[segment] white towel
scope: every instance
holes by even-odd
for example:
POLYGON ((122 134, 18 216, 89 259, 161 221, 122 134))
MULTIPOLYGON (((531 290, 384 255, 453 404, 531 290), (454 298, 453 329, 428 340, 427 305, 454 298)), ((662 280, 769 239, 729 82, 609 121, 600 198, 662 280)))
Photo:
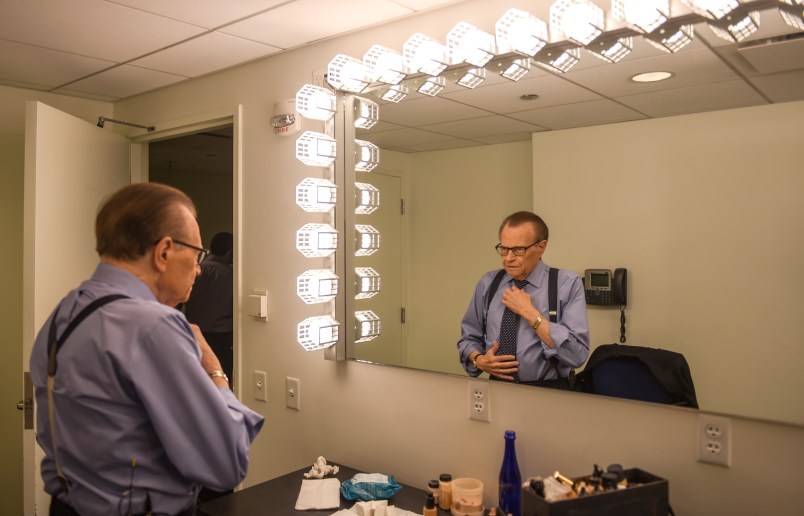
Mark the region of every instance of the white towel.
POLYGON ((338 508, 340 505, 340 481, 336 478, 328 478, 326 479, 308 479, 302 480, 302 484, 295 507, 296 510, 317 510, 338 508))

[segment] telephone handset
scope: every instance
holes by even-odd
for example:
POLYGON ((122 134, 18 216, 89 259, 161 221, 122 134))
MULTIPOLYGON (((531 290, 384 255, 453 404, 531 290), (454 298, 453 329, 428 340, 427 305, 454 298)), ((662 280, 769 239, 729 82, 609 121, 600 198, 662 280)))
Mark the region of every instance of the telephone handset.
POLYGON ((587 305, 622 306, 627 305, 627 269, 623 268, 616 268, 613 273, 608 269, 589 269, 585 270, 584 285, 587 305))

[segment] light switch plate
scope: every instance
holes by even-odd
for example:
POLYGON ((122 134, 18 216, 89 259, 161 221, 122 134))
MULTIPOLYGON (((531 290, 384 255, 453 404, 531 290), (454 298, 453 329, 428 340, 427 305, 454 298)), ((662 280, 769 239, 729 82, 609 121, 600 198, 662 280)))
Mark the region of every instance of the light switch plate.
POLYGON ((266 386, 267 376, 265 371, 254 370, 253 377, 254 398, 258 401, 267 401, 266 390, 266 386))
POLYGON ((296 378, 286 377, 286 386, 285 391, 286 407, 296 410, 300 410, 300 380, 296 378))

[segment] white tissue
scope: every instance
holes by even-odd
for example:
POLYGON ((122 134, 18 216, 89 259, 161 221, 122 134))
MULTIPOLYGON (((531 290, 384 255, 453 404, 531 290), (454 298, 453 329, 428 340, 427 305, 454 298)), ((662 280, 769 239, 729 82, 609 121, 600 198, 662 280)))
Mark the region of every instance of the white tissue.
POLYGON ((323 456, 319 456, 311 468, 309 472, 304 474, 305 478, 316 478, 320 479, 330 474, 337 474, 340 468, 337 466, 328 465, 326 460, 323 456))
POLYGON ((302 484, 295 507, 296 510, 317 510, 338 508, 340 505, 340 481, 334 477, 328 479, 302 480, 302 484))

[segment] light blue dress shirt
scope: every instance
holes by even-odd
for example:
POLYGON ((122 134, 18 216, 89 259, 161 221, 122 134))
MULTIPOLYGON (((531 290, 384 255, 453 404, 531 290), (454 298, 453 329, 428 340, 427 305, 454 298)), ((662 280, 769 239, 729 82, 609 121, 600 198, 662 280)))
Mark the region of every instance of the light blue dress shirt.
POLYGON ((56 320, 57 336, 88 303, 107 294, 123 294, 129 297, 104 305, 79 325, 59 351, 54 396, 58 460, 69 485, 68 493, 62 493, 56 475, 47 409, 47 342, 51 316, 37 336, 29 365, 37 403, 37 440, 47 454, 40 467, 46 490, 73 506, 82 516, 123 514, 143 512, 147 497, 154 513, 176 514, 194 503, 200 485, 221 491, 235 487, 246 475, 250 445, 262 426, 264 418, 238 401, 228 388, 217 388, 200 365, 200 354, 192 330, 182 313, 158 302, 149 288, 135 276, 113 265, 100 263, 92 277, 62 299, 56 320))
MULTIPOLYGON (((526 321, 520 318, 517 336, 517 360, 519 364, 519 378, 521 382, 531 382, 540 380, 544 372, 549 366, 548 360, 555 355, 559 361, 558 371, 562 377, 566 377, 572 368, 580 367, 586 360, 589 354, 589 332, 587 319, 585 294, 582 281, 576 273, 563 269, 559 270, 557 285, 557 323, 549 322, 548 279, 549 266, 541 260, 527 278, 528 284, 524 289, 530 296, 534 306, 544 318, 542 324, 549 324, 551 336, 556 347, 552 348, 542 342, 526 321)), ((482 372, 473 366, 468 358, 475 351, 483 353, 492 346, 494 340, 499 341, 500 326, 505 308, 502 302, 503 291, 514 285, 514 279, 506 273, 491 300, 484 329, 485 295, 498 271, 494 270, 485 274, 479 281, 461 324, 461 337, 457 344, 461 363, 469 375, 478 376, 482 372)), ((556 373, 550 372, 544 379, 556 379, 556 373)))

